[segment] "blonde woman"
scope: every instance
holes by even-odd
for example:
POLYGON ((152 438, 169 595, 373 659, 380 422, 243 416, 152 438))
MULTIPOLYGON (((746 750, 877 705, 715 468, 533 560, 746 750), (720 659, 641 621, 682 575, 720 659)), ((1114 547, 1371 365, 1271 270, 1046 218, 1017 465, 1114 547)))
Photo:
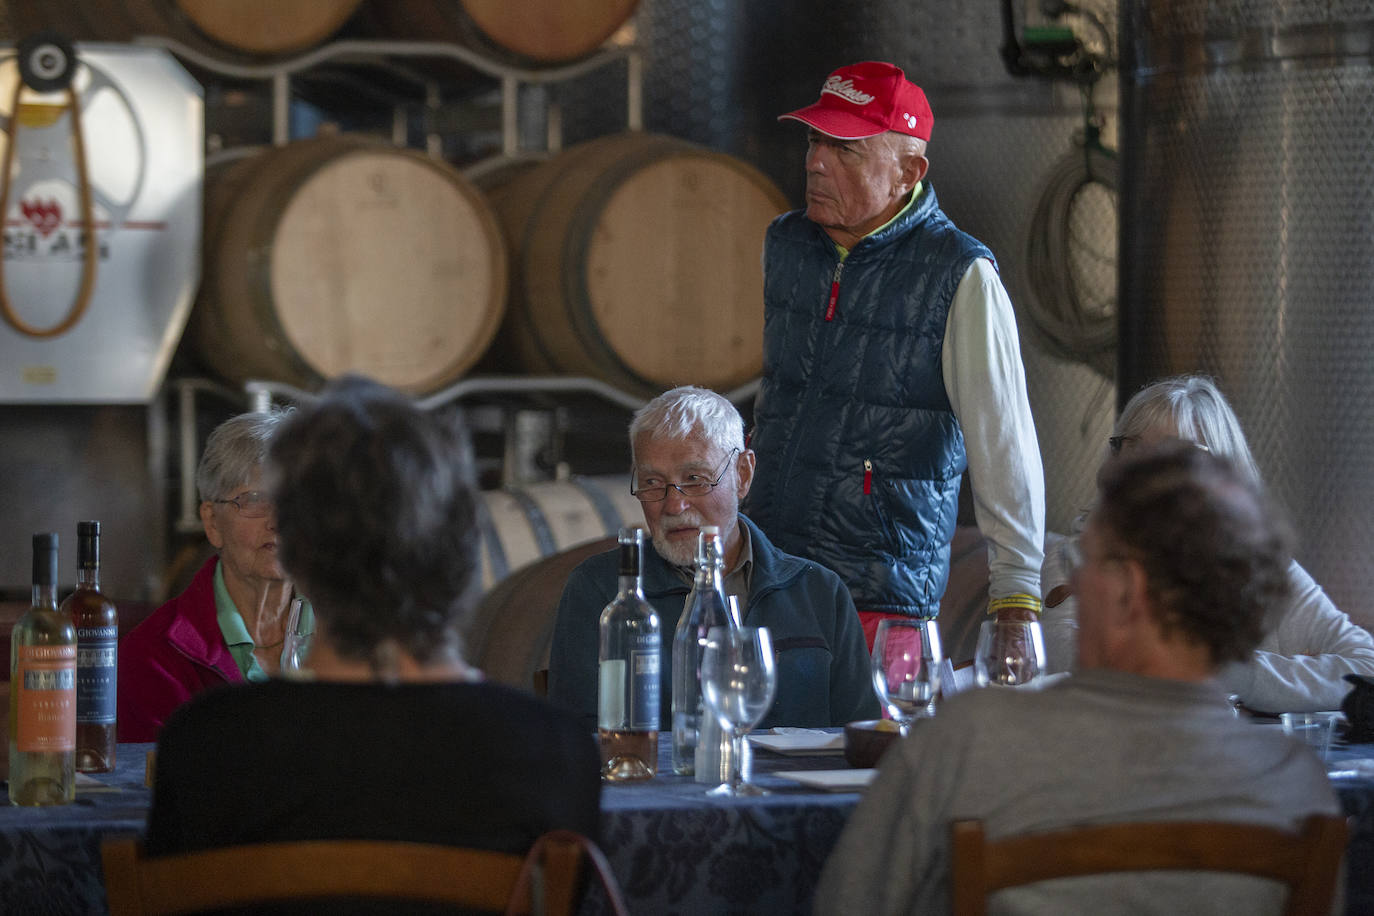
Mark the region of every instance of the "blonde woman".
MULTIPOLYGON (((1348 672, 1374 676, 1374 637, 1349 619, 1295 560, 1289 564, 1291 595, 1270 623, 1270 628, 1249 662, 1231 665, 1220 674, 1224 685, 1248 708, 1270 712, 1337 709, 1351 686, 1343 678, 1348 672)), ((1211 379, 1186 374, 1153 383, 1131 398, 1115 424, 1103 468, 1121 456, 1171 437, 1189 441, 1233 462, 1244 475, 1260 483, 1260 474, 1234 411, 1211 379)), ((1070 652, 1078 608, 1069 590, 1069 562, 1078 534, 1048 547, 1042 577, 1047 603, 1042 621, 1059 642, 1048 651, 1070 652)))

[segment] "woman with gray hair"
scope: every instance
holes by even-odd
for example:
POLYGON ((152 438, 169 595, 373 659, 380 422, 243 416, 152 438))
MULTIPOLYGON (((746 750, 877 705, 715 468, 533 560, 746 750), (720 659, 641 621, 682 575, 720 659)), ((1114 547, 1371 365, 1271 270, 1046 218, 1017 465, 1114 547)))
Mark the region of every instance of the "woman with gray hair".
MULTIPOLYGON (((1327 710, 1338 708, 1351 686, 1342 677, 1351 673, 1374 676, 1374 637, 1339 610, 1312 577, 1293 559, 1288 570, 1291 595, 1270 623, 1267 634, 1249 661, 1223 669, 1222 682, 1248 708, 1268 712, 1327 710)), ((1169 438, 1182 438, 1229 460, 1257 485, 1261 476, 1235 413, 1211 378, 1186 374, 1159 381, 1144 388, 1130 399, 1116 422, 1103 463, 1104 472, 1118 457, 1169 438)), ((1047 548, 1042 580, 1046 600, 1043 618, 1049 653, 1072 654, 1077 605, 1069 589, 1070 557, 1077 538, 1077 533, 1047 548)))
POLYGON ((218 426, 208 438, 197 469, 196 482, 200 497, 199 515, 208 541, 216 549, 183 592, 160 607, 120 642, 117 693, 119 741, 152 741, 169 714, 196 693, 215 685, 265 680, 277 672, 294 587, 278 561, 278 535, 275 513, 263 479, 263 467, 271 439, 289 411, 275 409, 236 415, 218 426))
POLYGON ((596 838, 599 821, 599 759, 594 739, 572 717, 534 696, 484 681, 464 660, 459 632, 478 595, 478 494, 472 484, 471 459, 464 428, 418 408, 397 392, 355 375, 327 385, 318 402, 299 408, 273 439, 268 462, 268 486, 276 507, 283 565, 316 602, 315 627, 303 679, 287 678, 204 693, 177 710, 161 732, 145 848, 153 855, 253 842, 351 838, 405 840, 524 852, 545 831, 562 828, 596 838))

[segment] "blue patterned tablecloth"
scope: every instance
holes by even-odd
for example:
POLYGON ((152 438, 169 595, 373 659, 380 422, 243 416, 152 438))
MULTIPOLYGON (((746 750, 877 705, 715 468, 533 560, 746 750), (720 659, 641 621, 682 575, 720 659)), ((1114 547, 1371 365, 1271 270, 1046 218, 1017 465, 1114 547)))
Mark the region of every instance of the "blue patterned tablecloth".
MULTIPOLYGON (((646 783, 607 787, 603 793, 603 847, 634 914, 808 913, 821 867, 859 797, 856 793, 818 793, 773 775, 778 771, 844 768, 842 757, 785 757, 757 751, 754 762, 755 780, 773 792, 767 796, 734 800, 707 798, 704 787, 661 766, 661 775, 646 783)), ((76 804, 35 810, 0 804, 0 913, 27 916, 103 916, 107 913, 100 860, 100 841, 110 834, 142 832, 151 792, 143 786, 147 744, 120 745, 116 772, 100 779, 102 786, 79 789, 76 804)), ((1374 744, 1332 751, 1331 769, 1349 771, 1332 779, 1352 824, 1347 860, 1347 913, 1374 913, 1374 744)), ((583 909, 590 915, 603 912, 602 899, 593 893, 583 909)))
POLYGON ((119 744, 114 772, 79 782, 76 801, 70 805, 36 808, 10 806, 6 797, 0 804, 0 914, 19 916, 105 916, 107 912, 100 853, 101 840, 108 835, 143 832, 151 793, 144 785, 147 754, 154 744, 119 744))
MULTIPOLYGON (((766 796, 732 799, 707 797, 708 786, 671 773, 667 735, 661 737, 659 776, 648 782, 603 788, 602 844, 633 914, 808 913, 821 868, 859 797, 857 793, 823 793, 771 775, 780 771, 848 768, 842 756, 790 757, 755 751, 752 780, 772 793, 766 796)), ((586 910, 599 914, 598 898, 589 898, 586 910)))
MULTIPOLYGON (((662 776, 644 784, 607 788, 603 793, 603 846, 634 914, 717 914, 778 913, 809 914, 820 870, 859 797, 857 793, 818 794, 770 774, 779 771, 846 767, 842 757, 783 757, 759 751, 754 756, 756 781, 775 793, 759 799, 709 800, 701 786, 684 777, 662 776)), ((1346 913, 1355 916, 1374 914, 1374 743, 1332 749, 1328 769, 1350 823, 1347 862, 1346 913)), ((660 747, 661 773, 668 773, 666 749, 660 747)), ((602 913, 597 900, 589 900, 587 910, 602 913)))

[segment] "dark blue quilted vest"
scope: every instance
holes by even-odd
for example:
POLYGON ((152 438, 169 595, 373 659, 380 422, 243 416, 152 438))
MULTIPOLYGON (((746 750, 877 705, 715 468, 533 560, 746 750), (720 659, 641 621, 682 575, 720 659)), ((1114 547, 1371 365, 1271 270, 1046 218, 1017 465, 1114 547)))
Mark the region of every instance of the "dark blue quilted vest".
POLYGON ((747 511, 778 547, 829 566, 848 584, 858 609, 935 617, 949 574, 949 544, 956 524, 959 482, 967 463, 962 432, 951 410, 943 382, 941 352, 946 321, 956 287, 975 258, 993 258, 988 248, 955 227, 939 207, 929 182, 916 202, 893 223, 860 241, 842 263, 831 239, 800 210, 779 216, 768 229, 766 245, 764 370, 751 441, 759 460, 747 511), (839 292, 831 321, 825 318, 836 277, 839 292))

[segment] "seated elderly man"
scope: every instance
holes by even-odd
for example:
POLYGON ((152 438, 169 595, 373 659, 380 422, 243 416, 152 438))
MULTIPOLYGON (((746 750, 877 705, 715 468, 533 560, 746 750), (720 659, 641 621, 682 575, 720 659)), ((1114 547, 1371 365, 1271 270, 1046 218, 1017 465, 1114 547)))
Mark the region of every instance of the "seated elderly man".
MULTIPOLYGON (((1283 734, 1235 717, 1215 676, 1223 664, 1248 657, 1289 588, 1287 532, 1268 511, 1255 484, 1224 459, 1173 439, 1105 471, 1098 503, 1083 532, 1074 578, 1079 599, 1079 673, 1037 692, 994 687, 959 694, 888 752, 825 867, 816 898, 818 913, 948 913, 948 827, 953 819, 980 818, 991 838, 1047 831, 1074 825, 1123 821, 1222 820, 1293 829, 1304 816, 1340 812, 1320 759, 1283 734)), ((1279 885, 1244 876, 1160 873, 1086 877, 1009 889, 997 895, 1004 912, 1155 913, 1162 899, 1177 913, 1278 913, 1284 900, 1279 885)))
MULTIPOLYGON (((709 390, 685 385, 662 394, 635 414, 629 428, 636 485, 653 548, 643 558, 643 591, 660 618, 663 636, 661 667, 661 729, 670 730, 671 641, 691 585, 698 528, 717 525, 722 533, 726 593, 739 598, 745 625, 770 627, 777 656, 777 699, 760 725, 829 726, 878 716, 879 708, 870 684, 869 661, 859 620, 848 590, 834 573, 818 564, 779 551, 738 508, 753 478, 755 458, 744 442, 742 417, 727 399, 709 390), (682 485, 706 483, 703 493, 683 493, 682 485)), ((619 583, 615 550, 585 560, 570 576, 560 600, 550 657, 549 696, 595 727, 597 704, 598 617, 614 597, 619 583)))

